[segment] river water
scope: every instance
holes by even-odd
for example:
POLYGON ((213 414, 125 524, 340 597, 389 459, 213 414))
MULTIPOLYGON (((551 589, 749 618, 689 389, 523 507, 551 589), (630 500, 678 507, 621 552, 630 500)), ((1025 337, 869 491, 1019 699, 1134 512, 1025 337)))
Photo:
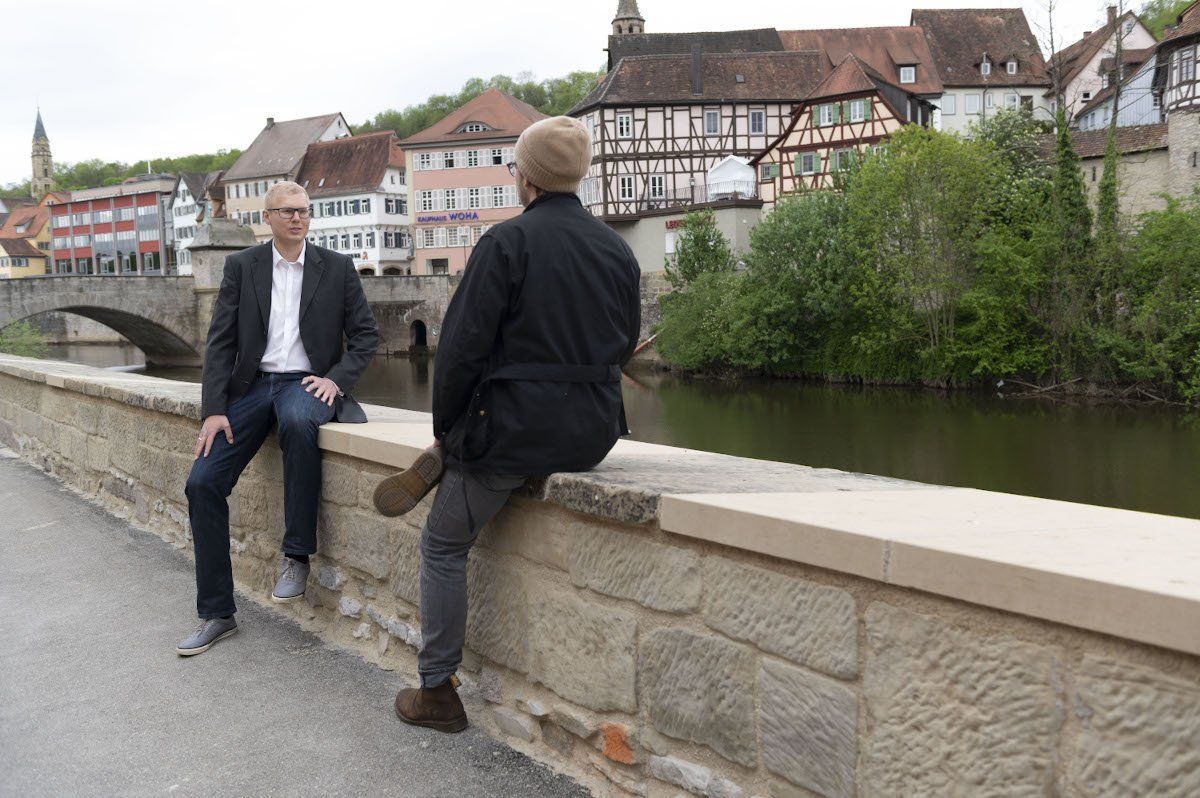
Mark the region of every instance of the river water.
MULTIPOLYGON (((1200 416, 1176 408, 1066 402, 962 392, 949 393, 895 388, 838 387, 797 382, 760 380, 725 383, 638 374, 623 380, 627 412, 634 439, 741 456, 884 475, 930 483, 969 487, 1200 518, 1200 493, 1194 486, 1200 467, 1200 416)), ((433 363, 426 359, 376 358, 354 392, 362 402, 429 411, 433 363)), ((54 347, 51 356, 97 366, 136 366, 144 361, 134 346, 73 345, 54 347)), ((197 382, 199 369, 150 369, 152 375, 197 382)))

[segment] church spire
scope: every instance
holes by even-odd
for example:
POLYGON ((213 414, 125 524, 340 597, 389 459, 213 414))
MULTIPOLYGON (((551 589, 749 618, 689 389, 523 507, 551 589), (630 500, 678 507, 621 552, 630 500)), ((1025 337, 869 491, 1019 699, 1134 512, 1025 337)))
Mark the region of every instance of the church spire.
POLYGON ((612 22, 614 35, 633 34, 644 33, 644 19, 639 12, 637 0, 619 0, 618 9, 615 17, 612 22))
POLYGON ((51 190, 53 183, 52 173, 53 169, 50 146, 39 108, 37 113, 32 148, 32 168, 31 195, 36 200, 40 200, 51 190))

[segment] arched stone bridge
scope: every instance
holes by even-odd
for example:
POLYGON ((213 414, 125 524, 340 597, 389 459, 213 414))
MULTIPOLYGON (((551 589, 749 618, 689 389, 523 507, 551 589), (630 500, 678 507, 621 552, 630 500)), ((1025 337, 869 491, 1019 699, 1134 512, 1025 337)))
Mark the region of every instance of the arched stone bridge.
MULTIPOLYGON (((201 360, 211 312, 211 292, 198 291, 193 276, 53 276, 0 280, 0 327, 49 311, 72 313, 94 319, 123 335, 144 352, 148 362, 160 365, 197 365, 201 360)), ((406 350, 416 342, 436 346, 444 314, 457 279, 444 276, 382 276, 363 278, 364 290, 380 325, 383 340, 381 350, 406 350)))

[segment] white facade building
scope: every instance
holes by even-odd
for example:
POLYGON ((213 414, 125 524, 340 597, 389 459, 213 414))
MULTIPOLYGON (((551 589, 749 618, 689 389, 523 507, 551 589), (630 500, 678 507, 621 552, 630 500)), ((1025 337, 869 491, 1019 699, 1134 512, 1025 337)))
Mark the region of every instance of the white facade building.
POLYGON ((359 273, 365 276, 411 274, 412 254, 411 221, 404 157, 391 131, 310 144, 296 179, 309 193, 313 209, 308 238, 312 244, 350 255, 359 273))

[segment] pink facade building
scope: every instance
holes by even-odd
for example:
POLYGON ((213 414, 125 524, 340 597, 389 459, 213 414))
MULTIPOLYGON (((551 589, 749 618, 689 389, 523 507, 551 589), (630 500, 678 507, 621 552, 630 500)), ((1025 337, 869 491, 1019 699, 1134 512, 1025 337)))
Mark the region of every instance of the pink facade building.
POLYGON ((453 274, 463 270, 475 243, 489 227, 521 213, 514 180, 506 165, 514 160, 515 141, 527 126, 545 117, 533 107, 492 87, 433 125, 399 143, 404 150, 409 178, 410 210, 413 220, 414 274, 453 274))

